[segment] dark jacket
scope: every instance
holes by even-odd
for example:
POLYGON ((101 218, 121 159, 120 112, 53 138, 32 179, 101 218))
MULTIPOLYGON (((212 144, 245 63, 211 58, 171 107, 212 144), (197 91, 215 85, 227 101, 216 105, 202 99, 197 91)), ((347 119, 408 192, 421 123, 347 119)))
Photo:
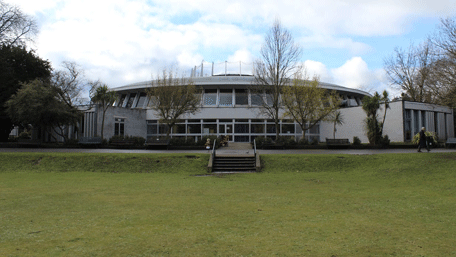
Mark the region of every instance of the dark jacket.
POLYGON ((426 138, 425 131, 423 130, 421 130, 419 134, 420 134, 420 136, 419 143, 420 147, 426 147, 426 138))

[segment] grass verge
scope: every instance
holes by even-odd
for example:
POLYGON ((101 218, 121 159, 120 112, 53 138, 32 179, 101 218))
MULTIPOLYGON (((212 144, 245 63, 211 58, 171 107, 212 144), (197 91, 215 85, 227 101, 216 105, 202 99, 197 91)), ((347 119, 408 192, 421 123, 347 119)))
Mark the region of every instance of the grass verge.
POLYGON ((351 155, 266 155, 261 157, 265 168, 263 173, 204 177, 193 175, 204 174, 209 155, 85 154, 9 153, 0 155, 0 256, 252 256, 454 256, 456 252, 456 179, 455 172, 456 154, 396 154, 355 156, 351 155))

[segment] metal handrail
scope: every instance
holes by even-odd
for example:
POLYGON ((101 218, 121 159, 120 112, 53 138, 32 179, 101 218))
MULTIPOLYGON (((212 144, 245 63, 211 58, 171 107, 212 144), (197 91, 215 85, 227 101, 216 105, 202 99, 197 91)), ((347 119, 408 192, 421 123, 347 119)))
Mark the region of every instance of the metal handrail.
POLYGON ((215 159, 216 151, 216 146, 215 148, 216 144, 216 139, 215 139, 213 144, 212 155, 212 166, 215 159))
POLYGON ((254 155, 256 159, 256 141, 254 138, 254 155))

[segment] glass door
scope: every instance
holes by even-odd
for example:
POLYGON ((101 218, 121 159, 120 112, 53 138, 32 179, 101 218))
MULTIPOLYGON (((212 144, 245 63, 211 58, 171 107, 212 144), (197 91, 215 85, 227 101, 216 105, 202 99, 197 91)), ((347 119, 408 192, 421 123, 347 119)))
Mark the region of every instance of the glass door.
POLYGON ((229 142, 233 142, 233 135, 232 137, 233 129, 233 125, 231 124, 219 124, 219 135, 222 136, 229 136, 229 142))

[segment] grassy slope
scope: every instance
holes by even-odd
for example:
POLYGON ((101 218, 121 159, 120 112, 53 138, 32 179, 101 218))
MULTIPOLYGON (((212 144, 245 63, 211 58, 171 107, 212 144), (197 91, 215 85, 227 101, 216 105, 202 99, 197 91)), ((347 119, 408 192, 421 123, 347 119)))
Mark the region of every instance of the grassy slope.
POLYGON ((238 255, 329 256, 454 256, 456 252, 456 195, 455 154, 412 154, 359 156, 339 155, 262 155, 265 168, 263 173, 225 176, 200 177, 191 175, 204 173, 208 155, 72 154, 0 154, 0 256, 174 256, 179 255, 234 256, 238 255))

